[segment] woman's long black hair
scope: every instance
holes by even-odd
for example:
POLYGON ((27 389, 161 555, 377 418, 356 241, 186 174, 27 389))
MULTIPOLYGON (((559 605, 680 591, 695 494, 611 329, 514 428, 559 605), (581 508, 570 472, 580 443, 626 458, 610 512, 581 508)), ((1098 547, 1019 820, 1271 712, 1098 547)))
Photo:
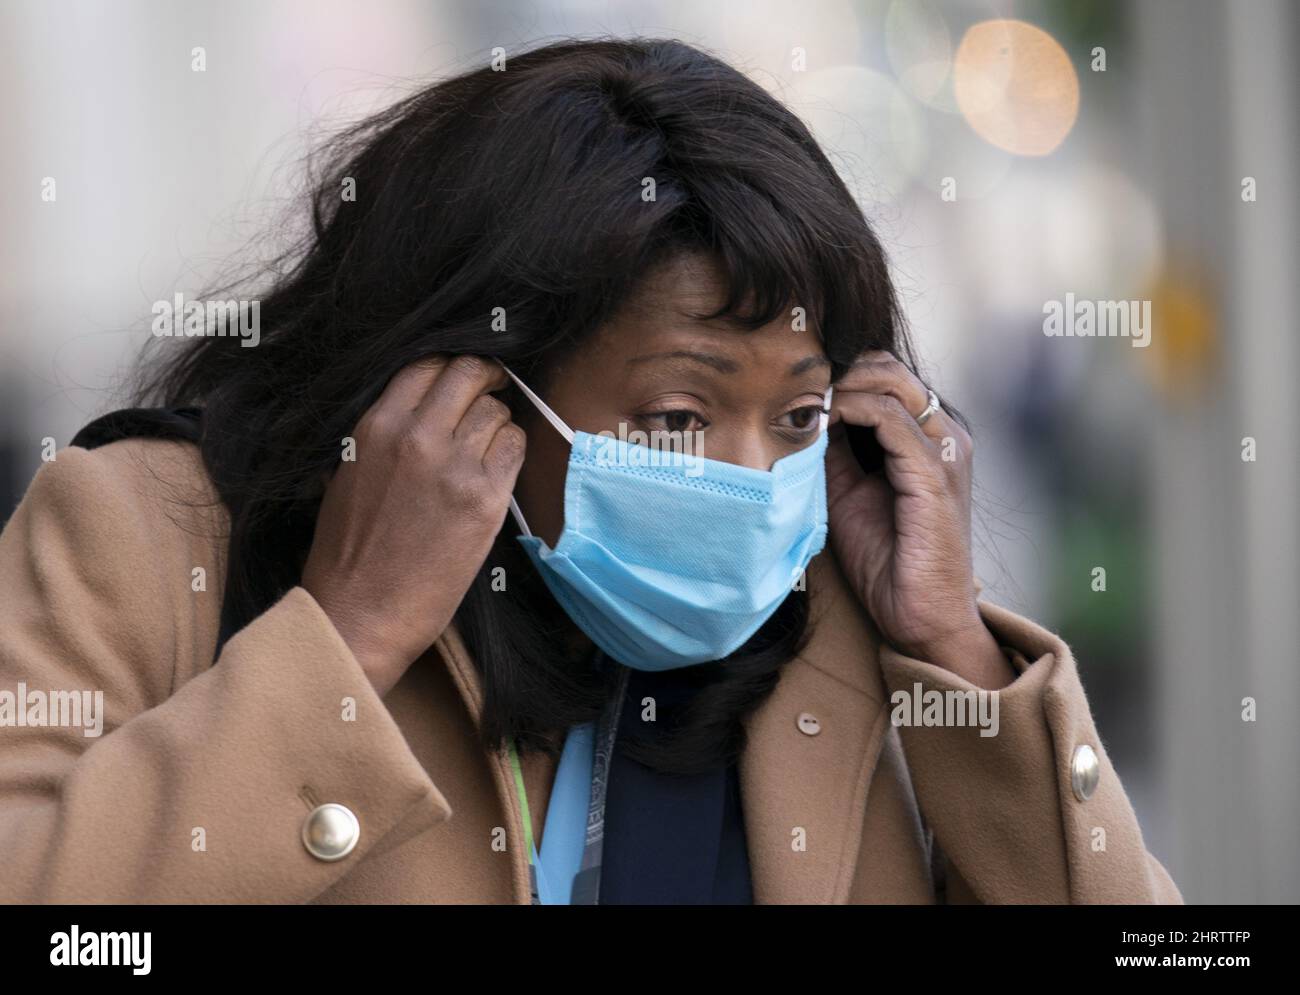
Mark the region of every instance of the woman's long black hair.
MULTIPOLYGON (((172 351, 145 370, 134 399, 141 404, 203 406, 201 456, 231 517, 227 602, 244 625, 299 582, 325 481, 340 459, 341 443, 397 370, 429 352, 498 356, 544 396, 550 364, 579 344, 628 299, 649 267, 681 251, 709 252, 730 283, 729 298, 717 314, 756 328, 804 308, 838 376, 867 348, 888 349, 915 367, 880 245, 849 192, 799 119, 748 77, 696 48, 673 40, 598 40, 553 44, 511 57, 500 72, 485 67, 427 87, 329 140, 310 191, 310 230, 262 275, 260 344, 247 349, 236 336, 157 341, 172 351)), ((609 687, 565 658, 558 638, 560 611, 533 575, 507 520, 496 544, 454 618, 484 680, 483 743, 492 750, 513 736, 521 748, 557 751, 564 729, 595 717, 609 687), (492 590, 492 568, 507 567, 508 595, 492 590)), ((659 770, 697 772, 737 758, 745 742, 740 720, 774 689, 780 667, 802 649, 809 624, 807 594, 796 590, 752 640, 725 661, 680 672, 698 690, 669 739, 646 749, 639 758, 659 770)))

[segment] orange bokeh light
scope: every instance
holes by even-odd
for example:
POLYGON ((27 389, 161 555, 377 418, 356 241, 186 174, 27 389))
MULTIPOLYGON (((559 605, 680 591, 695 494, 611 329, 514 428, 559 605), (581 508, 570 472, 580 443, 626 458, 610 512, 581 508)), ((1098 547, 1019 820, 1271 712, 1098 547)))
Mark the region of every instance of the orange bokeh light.
POLYGON ((973 130, 989 143, 1011 153, 1028 156, 1043 156, 1058 148, 1077 120, 1079 105, 1079 80, 1067 52, 1048 32, 1020 20, 1000 19, 981 22, 971 27, 964 36, 953 60, 953 83, 958 106, 973 130))

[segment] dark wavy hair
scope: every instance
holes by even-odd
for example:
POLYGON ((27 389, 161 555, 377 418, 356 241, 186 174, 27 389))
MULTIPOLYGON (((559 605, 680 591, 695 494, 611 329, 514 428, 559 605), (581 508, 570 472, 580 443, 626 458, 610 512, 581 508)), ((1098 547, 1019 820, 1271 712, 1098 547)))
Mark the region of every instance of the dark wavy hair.
MULTIPOLYGON (((246 624, 299 582, 324 484, 340 457, 340 445, 395 372, 430 352, 498 356, 545 396, 549 369, 628 301, 648 269, 679 252, 706 252, 718 261, 730 292, 715 317, 755 329, 804 306, 838 378, 864 349, 888 349, 916 369, 881 246, 850 193, 800 120, 756 83, 710 54, 675 40, 597 40, 554 43, 511 57, 504 72, 484 67, 426 87, 323 143, 324 168, 309 182, 310 226, 290 249, 261 270, 261 336, 258 348, 242 348, 238 336, 156 340, 168 352, 142 368, 133 399, 139 404, 202 406, 201 456, 230 515, 227 599, 238 625, 246 624), (493 328, 492 310, 508 314, 508 328, 493 328), (641 197, 646 176, 655 179, 655 199, 641 197)), ((484 681, 483 744, 493 750, 513 736, 521 748, 558 752, 564 729, 595 718, 613 682, 573 666, 560 649, 561 610, 534 576, 507 519, 494 547, 454 617, 484 681), (509 596, 490 590, 495 566, 508 569, 509 596)), ((802 650, 809 625, 807 593, 795 590, 752 640, 726 660, 676 672, 694 691, 670 738, 628 746, 634 756, 660 771, 694 772, 732 761, 744 747, 741 719, 774 690, 781 666, 802 650)))

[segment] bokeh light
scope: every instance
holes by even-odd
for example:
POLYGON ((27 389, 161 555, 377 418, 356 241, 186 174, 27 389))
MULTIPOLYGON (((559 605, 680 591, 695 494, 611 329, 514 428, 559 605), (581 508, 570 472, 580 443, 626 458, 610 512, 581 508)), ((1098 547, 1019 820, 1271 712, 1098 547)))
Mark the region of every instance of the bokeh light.
POLYGON ((939 105, 952 69, 952 42, 949 29, 941 12, 927 0, 893 0, 884 21, 885 49, 888 60, 902 87, 910 95, 931 108, 939 105))
POLYGON ((789 105, 803 118, 860 204, 865 206, 892 201, 903 194, 924 163, 927 144, 925 125, 918 108, 889 76, 861 66, 845 65, 800 75, 787 97, 789 105))
POLYGON ((977 23, 966 32, 954 58, 953 79, 957 103, 970 126, 985 140, 1006 151, 1025 156, 1046 156, 1059 146, 1076 122, 1079 106, 1079 81, 1066 50, 1046 31, 1022 21, 1003 19, 977 23))

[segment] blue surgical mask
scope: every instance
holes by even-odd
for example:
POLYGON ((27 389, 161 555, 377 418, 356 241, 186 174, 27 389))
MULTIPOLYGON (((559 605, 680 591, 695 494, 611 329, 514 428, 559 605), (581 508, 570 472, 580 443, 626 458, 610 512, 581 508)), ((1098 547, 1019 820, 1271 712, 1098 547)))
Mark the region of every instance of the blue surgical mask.
POLYGON ((825 458, 831 391, 827 392, 816 442, 775 462, 770 470, 759 470, 673 450, 636 445, 618 437, 574 432, 510 370, 506 372, 571 445, 564 496, 565 524, 554 549, 532 534, 513 496, 509 505, 522 534, 518 537, 555 598, 578 627, 608 656, 636 670, 661 671, 722 659, 743 645, 777 610, 814 556, 824 548, 827 531, 825 458))

